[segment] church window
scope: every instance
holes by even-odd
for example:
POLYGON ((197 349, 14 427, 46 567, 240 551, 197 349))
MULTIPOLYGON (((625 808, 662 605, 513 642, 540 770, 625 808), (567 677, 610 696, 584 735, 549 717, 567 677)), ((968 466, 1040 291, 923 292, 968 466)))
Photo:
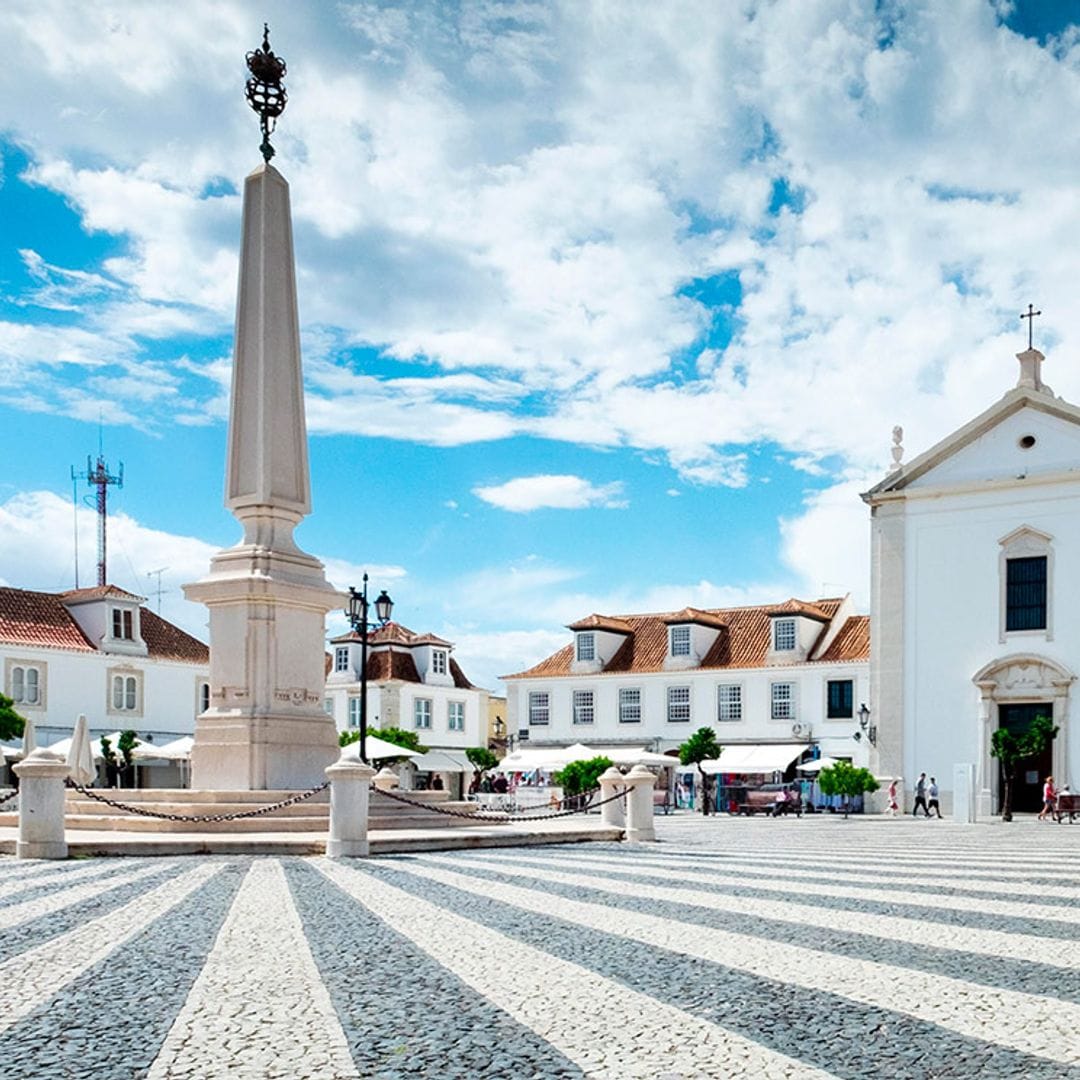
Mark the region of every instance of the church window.
POLYGON ((853 718, 853 680, 828 680, 827 685, 827 719, 853 718))
POLYGON ((667 689, 667 719, 669 723, 682 723, 689 722, 691 718, 690 686, 672 686, 667 689))
POLYGON ((573 692, 573 724, 592 724, 594 720, 594 695, 592 690, 578 690, 573 692))
POLYGON ((776 619, 773 623, 773 645, 774 651, 790 651, 796 649, 796 631, 794 619, 776 619))
POLYGON ((670 627, 670 648, 672 656, 691 656, 691 630, 688 625, 670 627))
POLYGON ((794 684, 785 682, 771 684, 771 720, 792 720, 795 716, 795 701, 794 684))
POLYGON ((529 692, 528 703, 529 724, 534 726, 539 725, 548 725, 550 716, 550 696, 548 692, 537 692, 529 692))
POLYGON ((579 633, 576 638, 577 652, 577 661, 593 661, 595 658, 595 635, 590 632, 588 633, 579 633))
POLYGON ((637 688, 621 688, 619 692, 619 723, 641 723, 641 690, 637 688))
POLYGON ((737 722, 742 720, 742 703, 741 686, 737 684, 720 684, 717 689, 717 722, 737 722))
POLYGON ((1047 556, 1036 556, 1007 559, 1006 600, 1006 631, 1043 630, 1047 625, 1047 556))

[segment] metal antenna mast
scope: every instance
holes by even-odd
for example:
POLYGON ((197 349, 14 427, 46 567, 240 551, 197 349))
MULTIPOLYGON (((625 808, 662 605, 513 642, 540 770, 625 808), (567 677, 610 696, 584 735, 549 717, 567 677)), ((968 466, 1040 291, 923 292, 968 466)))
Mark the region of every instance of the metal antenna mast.
POLYGON ((161 600, 163 593, 169 591, 162 588, 162 574, 167 571, 170 567, 163 567, 158 569, 147 572, 147 577, 151 578, 156 576, 157 580, 156 588, 157 606, 157 614, 161 615, 161 600))
POLYGON ((107 490, 110 485, 115 485, 121 489, 123 485, 123 462, 120 463, 118 475, 110 474, 100 447, 96 465, 92 465, 91 456, 87 457, 87 469, 85 473, 76 474, 72 468, 72 478, 87 479, 88 485, 97 489, 95 501, 98 518, 98 542, 97 585, 102 586, 107 585, 106 574, 106 550, 107 490))

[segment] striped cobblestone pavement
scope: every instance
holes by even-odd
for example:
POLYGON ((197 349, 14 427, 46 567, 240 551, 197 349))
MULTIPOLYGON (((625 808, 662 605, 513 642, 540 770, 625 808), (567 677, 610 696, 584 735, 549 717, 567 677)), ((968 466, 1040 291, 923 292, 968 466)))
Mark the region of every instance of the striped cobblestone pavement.
POLYGON ((659 845, 592 844, 391 856, 368 860, 279 857, 116 859, 33 864, 0 857, 0 1025, 4 1078, 333 1080, 349 1077, 528 1078, 947 1077, 1080 1079, 1080 828, 1024 821, 963 827, 944 822, 827 819, 780 821, 675 816, 659 821, 659 845))

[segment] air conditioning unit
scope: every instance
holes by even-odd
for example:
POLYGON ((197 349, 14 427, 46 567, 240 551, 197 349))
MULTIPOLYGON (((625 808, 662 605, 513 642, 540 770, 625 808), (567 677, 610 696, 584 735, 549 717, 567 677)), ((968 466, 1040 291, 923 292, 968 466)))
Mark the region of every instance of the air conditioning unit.
POLYGON ((809 739, 813 727, 810 724, 796 723, 792 725, 792 734, 797 737, 803 737, 809 739))

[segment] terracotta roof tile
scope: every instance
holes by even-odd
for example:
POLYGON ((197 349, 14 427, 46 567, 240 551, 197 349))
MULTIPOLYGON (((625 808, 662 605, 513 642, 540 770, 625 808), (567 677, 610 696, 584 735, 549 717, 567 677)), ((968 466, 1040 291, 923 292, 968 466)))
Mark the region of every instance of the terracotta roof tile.
POLYGON ((717 614, 687 606, 682 611, 671 614, 663 619, 666 625, 696 624, 719 628, 726 626, 723 617, 717 614))
MULTIPOLYGON (((785 604, 726 609, 685 609, 681 612, 618 616, 617 620, 630 626, 630 634, 605 667, 601 674, 663 672, 668 649, 668 626, 685 618, 688 611, 709 617, 709 624, 719 629, 716 639, 698 668, 690 670, 764 667, 771 645, 771 616, 774 612, 807 614, 829 622, 843 601, 839 599, 821 599, 812 604, 794 600, 785 604)), ((868 655, 868 618, 853 617, 867 621, 866 629, 847 628, 853 619, 848 620, 822 660, 861 659, 868 655), (860 647, 860 634, 866 640, 860 647)), ((527 670, 502 677, 506 679, 570 676, 574 650, 571 643, 527 670)))
POLYGON ((845 622, 840 631, 819 659, 824 662, 862 661, 869 659, 870 647, 870 620, 868 616, 851 616, 845 622))
MULTIPOLYGON (((411 653, 405 650, 421 645, 432 645, 452 649, 454 644, 431 633, 417 634, 397 622, 390 622, 369 634, 368 679, 374 681, 383 681, 391 679, 420 683, 421 679, 411 653), (375 648, 388 645, 404 647, 396 649, 375 648)), ((478 689, 466 677, 455 659, 450 657, 449 670, 455 686, 460 689, 478 689)), ((331 644, 345 644, 361 641, 359 633, 350 631, 331 639, 331 644)), ((331 671, 332 658, 327 654, 327 674, 331 671)))
POLYGON ((395 650, 381 650, 369 652, 367 676, 369 682, 387 681, 392 679, 420 684, 420 677, 411 653, 395 650))
POLYGON ((41 593, 11 588, 0 588, 0 641, 10 644, 62 649, 81 652, 96 652, 61 601, 64 594, 41 593))
POLYGON ((147 598, 133 594, 113 585, 106 585, 66 591, 58 595, 65 603, 79 603, 111 598, 143 603, 147 598))
POLYGON ((629 633, 633 632, 633 627, 629 621, 623 618, 612 616, 606 616, 594 613, 567 626, 571 631, 594 630, 605 630, 617 633, 629 633))
POLYGON ((206 644, 146 608, 140 608, 141 634, 147 645, 149 657, 199 664, 209 664, 209 649, 206 644))

